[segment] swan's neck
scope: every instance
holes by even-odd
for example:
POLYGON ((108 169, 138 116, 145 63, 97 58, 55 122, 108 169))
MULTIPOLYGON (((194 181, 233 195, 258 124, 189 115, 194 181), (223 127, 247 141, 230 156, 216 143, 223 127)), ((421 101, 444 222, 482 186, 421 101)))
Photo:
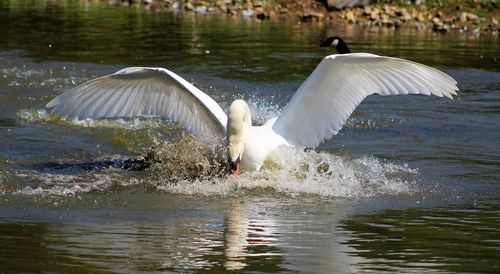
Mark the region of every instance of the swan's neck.
POLYGON ((248 131, 252 126, 250 110, 247 103, 242 100, 236 100, 230 105, 229 112, 227 128, 228 153, 231 161, 233 162, 241 159, 244 149, 245 139, 248 131))

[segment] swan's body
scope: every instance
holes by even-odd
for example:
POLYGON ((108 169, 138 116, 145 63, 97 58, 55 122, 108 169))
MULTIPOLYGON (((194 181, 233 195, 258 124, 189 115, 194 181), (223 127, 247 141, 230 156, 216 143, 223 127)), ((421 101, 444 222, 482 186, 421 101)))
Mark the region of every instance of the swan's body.
POLYGON ((181 125, 196 135, 209 135, 222 140, 225 136, 228 146, 228 154, 233 169, 239 168, 240 160, 242 170, 259 170, 269 153, 281 145, 316 147, 324 140, 330 138, 338 132, 358 104, 369 94, 391 95, 398 94, 419 94, 452 97, 458 89, 455 80, 444 73, 432 68, 406 60, 363 53, 332 55, 325 57, 313 72, 299 88, 279 117, 274 117, 261 126, 252 126, 251 114, 247 104, 241 100, 234 101, 231 105, 228 117, 213 99, 171 71, 161 68, 147 68, 137 67, 123 69, 113 74, 89 81, 58 96, 48 103, 46 107, 54 107, 53 111, 80 119, 143 116, 164 116, 181 125))
MULTIPOLYGON (((241 160, 241 166, 243 170, 259 170, 266 159, 268 154, 281 145, 289 145, 289 143, 280 135, 273 131, 273 127, 276 117, 267 121, 263 126, 252 126, 248 128, 247 134, 245 137, 243 154, 241 160)), ((246 108, 248 108, 247 104, 240 100, 234 101, 236 102, 240 101, 244 103, 246 108)))

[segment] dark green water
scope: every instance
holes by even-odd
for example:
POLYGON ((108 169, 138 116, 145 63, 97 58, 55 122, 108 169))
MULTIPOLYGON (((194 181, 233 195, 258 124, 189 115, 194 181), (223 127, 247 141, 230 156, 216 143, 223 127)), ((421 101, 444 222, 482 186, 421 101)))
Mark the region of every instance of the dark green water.
POLYGON ((291 22, 261 22, 221 16, 150 12, 142 9, 89 4, 85 1, 0 1, 0 272, 293 272, 320 273, 389 272, 500 272, 500 80, 499 67, 500 45, 497 37, 455 33, 444 35, 424 31, 372 29, 291 22), (203 155, 183 131, 164 120, 62 121, 48 113, 43 107, 51 98, 77 84, 128 66, 160 66, 174 71, 205 91, 225 108, 234 99, 243 98, 249 101, 258 124, 276 115, 323 57, 332 52, 317 47, 323 37, 335 34, 344 37, 353 50, 409 59, 442 69, 458 80, 460 91, 457 100, 411 96, 368 98, 360 105, 341 132, 314 152, 279 151, 278 155, 286 159, 286 168, 282 170, 266 169, 259 173, 248 173, 238 178, 202 177, 194 180, 183 177, 190 165, 203 155), (166 141, 172 158, 167 165, 157 164, 147 171, 133 172, 115 168, 97 169, 103 161, 119 161, 142 155, 161 140, 166 141), (327 174, 316 171, 321 163, 327 163, 332 172, 327 174), (191 151, 192 157, 182 157, 191 151))

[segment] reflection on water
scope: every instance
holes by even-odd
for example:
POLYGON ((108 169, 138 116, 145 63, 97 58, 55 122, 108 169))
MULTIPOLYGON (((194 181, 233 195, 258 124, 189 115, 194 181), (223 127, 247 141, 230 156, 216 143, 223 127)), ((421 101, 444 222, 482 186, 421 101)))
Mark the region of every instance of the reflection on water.
MULTIPOLYGON (((19 221, 10 223, 0 222, 0 246, 7 247, 0 249, 0 271, 38 271, 42 269, 51 272, 85 271, 96 272, 217 271, 274 272, 324 272, 333 269, 343 272, 374 271, 416 272, 429 270, 451 272, 480 272, 486 269, 499 270, 498 253, 500 246, 498 238, 499 207, 476 205, 390 210, 367 214, 352 214, 349 206, 315 201, 307 199, 300 203, 271 198, 236 198, 225 201, 207 199, 202 202, 174 198, 174 203, 162 202, 166 197, 146 195, 147 200, 140 209, 137 205, 123 206, 110 210, 95 209, 96 213, 91 219, 79 215, 81 211, 75 207, 70 211, 60 210, 50 222, 31 222, 19 221), (225 212, 222 219, 214 211, 215 207, 225 212), (208 204, 210 209, 203 209, 202 204, 208 204)), ((129 200, 137 202, 141 195, 129 200)), ((125 198, 116 196, 117 201, 125 198)))
POLYGON ((430 268, 440 271, 451 272, 482 272, 485 268, 497 273, 500 268, 500 242, 499 237, 500 209, 497 199, 494 206, 472 205, 425 209, 390 210, 368 215, 357 215, 343 221, 342 228, 346 230, 350 238, 344 243, 356 249, 349 254, 367 259, 364 263, 360 265, 363 270, 374 271, 424 271, 430 268))
POLYGON ((276 243, 278 235, 277 228, 272 220, 260 219, 249 219, 248 214, 248 209, 243 201, 236 199, 231 202, 231 206, 225 220, 226 227, 225 232, 225 252, 226 260, 223 264, 227 270, 261 271, 276 272, 284 271, 287 269, 282 267, 284 262, 283 257, 283 251, 278 247, 276 243))
POLYGON ((56 247, 66 244, 66 242, 58 239, 56 225, 43 223, 0 223, 0 263, 0 272, 20 271, 27 272, 38 272, 42 269, 53 272, 59 272, 86 271, 85 263, 71 255, 71 253, 64 250, 60 250, 56 247))
POLYGON ((166 217, 165 221, 149 219, 145 222, 138 221, 130 222, 116 220, 124 212, 116 211, 107 211, 101 216, 102 222, 82 222, 78 224, 63 222, 58 224, 17 222, 13 223, 0 223, 0 246, 9 247, 0 251, 0 271, 15 270, 34 271, 42 269, 49 272, 86 271, 111 271, 115 272, 146 271, 196 271, 205 270, 216 271, 231 270, 277 272, 286 270, 283 251, 275 243, 279 237, 274 222, 264 217, 257 220, 241 200, 235 198, 224 205, 226 217, 222 220, 206 214, 184 215, 180 209, 177 218, 166 217))
POLYGON ((153 13, 145 10, 103 5, 84 5, 79 1, 70 1, 64 6, 57 2, 25 1, 29 3, 40 2, 39 6, 31 4, 20 7, 22 0, 0 3, 0 25, 4 26, 0 31, 0 46, 4 49, 22 50, 25 55, 36 60, 53 60, 78 62, 154 66, 164 66, 178 72, 196 72, 203 71, 205 75, 262 82, 285 80, 293 81, 302 80, 330 50, 319 49, 318 44, 325 36, 335 34, 344 37, 354 51, 375 53, 406 58, 434 66, 445 67, 471 67, 498 71, 499 56, 498 37, 455 33, 444 35, 430 31, 419 31, 412 28, 404 31, 348 25, 344 27, 309 24, 294 24, 278 22, 240 20, 232 17, 175 13, 153 13))
POLYGON ((229 270, 240 270, 247 266, 248 264, 244 262, 247 248, 249 245, 248 238, 249 228, 249 224, 244 212, 242 212, 242 206, 240 201, 235 200, 230 213, 228 214, 226 222, 227 224, 227 233, 225 250, 224 252, 227 259, 224 266, 229 270))

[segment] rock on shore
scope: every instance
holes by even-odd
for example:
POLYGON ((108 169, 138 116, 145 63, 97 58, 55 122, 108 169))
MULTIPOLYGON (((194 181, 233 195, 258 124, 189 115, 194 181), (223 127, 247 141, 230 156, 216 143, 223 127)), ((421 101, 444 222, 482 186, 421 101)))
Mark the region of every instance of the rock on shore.
MULTIPOLYGON (((454 1, 452 5, 441 6, 425 5, 424 1, 412 0, 413 4, 399 5, 397 0, 394 4, 368 4, 369 0, 283 0, 279 1, 259 0, 93 0, 97 1, 106 2, 116 5, 137 6, 141 5, 149 9, 183 12, 228 14, 232 16, 240 16, 260 20, 299 20, 305 22, 342 22, 348 24, 355 24, 367 26, 375 26, 392 28, 407 27, 422 29, 430 29, 443 33, 454 30, 462 32, 471 32, 476 33, 489 32, 497 36, 500 31, 499 19, 500 15, 500 9, 488 6, 472 5, 465 1, 454 1)), ((497 5, 495 0, 491 0, 493 5, 497 5)))

